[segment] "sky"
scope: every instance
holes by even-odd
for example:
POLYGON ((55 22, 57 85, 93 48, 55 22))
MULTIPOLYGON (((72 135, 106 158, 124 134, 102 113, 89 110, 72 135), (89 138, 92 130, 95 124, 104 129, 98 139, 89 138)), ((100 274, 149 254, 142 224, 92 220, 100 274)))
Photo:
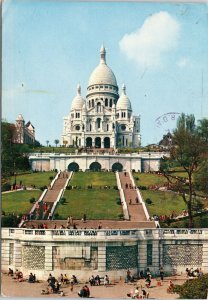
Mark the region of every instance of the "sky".
POLYGON ((36 133, 36 139, 45 145, 48 139, 53 146, 55 138, 60 140, 63 128, 63 118, 69 114, 72 101, 76 93, 77 83, 81 84, 83 96, 85 96, 90 75, 99 62, 99 51, 102 44, 106 46, 107 56, 107 64, 114 71, 120 91, 125 82, 127 94, 131 102, 134 115, 141 115, 141 127, 142 145, 158 143, 164 134, 175 127, 177 118, 180 113, 194 114, 197 121, 208 116, 208 9, 206 4, 192 3, 151 3, 129 2, 86 2, 22 0, 4 0, 3 5, 2 22, 3 26, 2 43, 2 118, 14 123, 18 114, 22 114, 26 122, 30 120, 35 127, 36 133))

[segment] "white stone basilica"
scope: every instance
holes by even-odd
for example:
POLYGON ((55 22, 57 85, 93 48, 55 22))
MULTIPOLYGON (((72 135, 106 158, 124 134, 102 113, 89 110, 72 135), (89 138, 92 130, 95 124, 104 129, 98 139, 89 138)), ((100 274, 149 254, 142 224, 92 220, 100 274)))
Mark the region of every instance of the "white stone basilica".
POLYGON ((115 75, 106 63, 106 50, 102 45, 100 52, 100 64, 95 68, 90 77, 85 100, 81 95, 81 88, 79 84, 77 90, 77 94, 73 100, 72 103, 70 112, 68 116, 64 118, 64 128, 61 140, 61 144, 68 146, 72 145, 78 147, 114 148, 121 147, 137 147, 141 145, 140 124, 140 116, 133 116, 133 113, 130 101, 126 94, 126 88, 123 84, 121 94, 119 95, 118 87, 115 75))

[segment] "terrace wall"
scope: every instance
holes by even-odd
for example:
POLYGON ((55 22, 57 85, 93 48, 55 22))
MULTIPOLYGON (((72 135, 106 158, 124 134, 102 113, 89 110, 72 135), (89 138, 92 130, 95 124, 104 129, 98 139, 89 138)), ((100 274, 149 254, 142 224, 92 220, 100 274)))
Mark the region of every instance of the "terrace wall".
POLYGON ((131 270, 132 274, 137 275, 140 270, 145 270, 148 266, 153 274, 158 274, 160 265, 164 267, 166 274, 175 273, 181 274, 185 272, 186 267, 201 268, 204 272, 208 272, 208 229, 202 229, 191 230, 185 229, 179 229, 117 230, 51 230, 15 228, 16 229, 2 228, 2 251, 1 256, 2 270, 7 271, 9 267, 21 269, 24 274, 35 273, 39 279, 46 279, 51 271, 56 277, 62 273, 73 274, 77 275, 80 280, 87 280, 91 274, 98 274, 103 277, 107 272, 112 279, 120 279, 120 277, 125 277, 127 268, 131 270))

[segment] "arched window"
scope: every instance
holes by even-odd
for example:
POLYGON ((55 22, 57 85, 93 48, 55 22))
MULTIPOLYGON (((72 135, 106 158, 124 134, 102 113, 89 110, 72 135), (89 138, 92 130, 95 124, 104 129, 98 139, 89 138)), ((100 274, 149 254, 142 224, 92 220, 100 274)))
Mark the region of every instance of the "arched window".
POLYGON ((107 131, 109 131, 109 127, 108 123, 106 127, 107 131))
POLYGON ((101 103, 99 101, 97 104, 97 112, 101 112, 101 103))
POLYGON ((92 107, 94 107, 94 99, 92 99, 92 107))
POLYGON ((90 123, 89 130, 90 132, 92 129, 92 125, 90 123))
POLYGON ((97 118, 97 128, 99 129, 101 126, 101 118, 97 118))
POLYGON ((107 108, 108 104, 108 99, 106 97, 105 101, 105 105, 107 108))
POLYGON ((110 107, 112 107, 112 99, 110 99, 110 107))

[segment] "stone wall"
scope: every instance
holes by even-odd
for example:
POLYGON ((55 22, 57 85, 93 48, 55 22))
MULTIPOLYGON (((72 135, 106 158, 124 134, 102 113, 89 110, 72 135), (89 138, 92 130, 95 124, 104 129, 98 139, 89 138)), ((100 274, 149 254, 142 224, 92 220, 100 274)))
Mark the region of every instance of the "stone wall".
POLYGON ((81 280, 87 280, 93 274, 99 273, 103 277, 107 272, 112 279, 118 279, 125 276, 127 268, 131 270, 132 274, 137 275, 140 270, 145 270, 148 266, 153 274, 158 274, 160 265, 163 266, 166 274, 177 273, 185 273, 186 267, 200 267, 204 272, 208 272, 208 230, 204 229, 193 230, 181 229, 169 230, 165 229, 131 230, 64 230, 10 229, 2 228, 2 270, 8 270, 9 267, 21 269, 25 275, 33 271, 37 275, 39 279, 46 279, 50 271, 57 277, 60 273, 75 274, 81 280))

